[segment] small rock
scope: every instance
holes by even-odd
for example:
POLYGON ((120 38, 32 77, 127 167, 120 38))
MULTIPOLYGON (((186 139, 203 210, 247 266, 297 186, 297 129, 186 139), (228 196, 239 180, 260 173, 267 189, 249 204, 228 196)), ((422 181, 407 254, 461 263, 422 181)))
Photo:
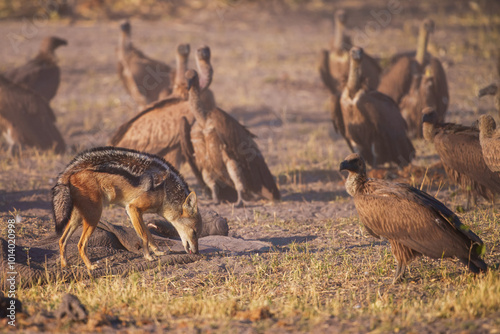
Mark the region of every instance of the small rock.
POLYGON ((56 312, 56 317, 59 321, 66 317, 70 320, 75 321, 87 321, 88 315, 86 308, 82 304, 77 297, 71 294, 67 294, 63 296, 62 301, 59 308, 56 312))

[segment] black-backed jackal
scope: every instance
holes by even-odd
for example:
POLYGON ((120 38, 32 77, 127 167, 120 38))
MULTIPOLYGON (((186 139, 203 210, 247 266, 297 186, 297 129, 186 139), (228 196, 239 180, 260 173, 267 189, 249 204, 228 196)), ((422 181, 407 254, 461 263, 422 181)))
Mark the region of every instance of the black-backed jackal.
POLYGON ((142 213, 157 213, 172 223, 179 234, 186 252, 198 253, 198 234, 201 230, 201 217, 198 211, 196 193, 190 192, 187 184, 177 170, 160 157, 154 155, 127 149, 111 147, 101 147, 85 151, 76 156, 59 176, 56 184, 51 191, 56 232, 63 233, 59 242, 62 268, 67 265, 65 250, 68 239, 83 221, 83 231, 78 246, 79 253, 88 269, 92 271, 96 266, 92 265, 86 254, 86 246, 89 238, 99 223, 104 205, 115 204, 125 207, 134 228, 143 242, 144 257, 148 260, 152 260, 149 250, 148 244, 156 255, 162 255, 143 221, 142 213))

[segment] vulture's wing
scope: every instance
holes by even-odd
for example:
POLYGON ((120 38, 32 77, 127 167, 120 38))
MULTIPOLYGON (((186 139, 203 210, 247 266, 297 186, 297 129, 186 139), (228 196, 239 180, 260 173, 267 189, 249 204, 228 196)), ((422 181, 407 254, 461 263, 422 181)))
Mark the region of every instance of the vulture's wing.
POLYGON ((264 158, 253 138, 256 138, 249 130, 238 122, 231 116, 222 110, 217 108, 211 112, 211 117, 215 122, 218 135, 221 141, 225 146, 226 152, 230 158, 235 160, 241 169, 245 186, 253 192, 261 194, 265 198, 273 200, 280 199, 280 194, 273 177, 269 170, 264 158))
POLYGON ((339 85, 338 81, 334 78, 332 76, 330 72, 329 56, 329 52, 326 50, 322 50, 320 57, 319 64, 319 70, 321 79, 325 86, 329 89, 331 93, 337 95, 339 94, 338 89, 338 85, 339 85))
POLYGON ((1 123, 12 128, 13 136, 18 142, 24 145, 38 147, 45 149, 55 148, 57 152, 63 152, 65 148, 65 143, 60 133, 55 124, 55 116, 46 99, 31 90, 15 84, 0 76, 0 111, 1 123))
POLYGON ((438 122, 440 123, 444 122, 445 118, 445 114, 448 108, 449 102, 449 95, 446 75, 443 67, 440 61, 436 57, 431 57, 429 65, 432 71, 434 91, 436 100, 436 105, 438 117, 438 122))
POLYGON ((402 98, 408 91, 410 87, 412 79, 412 67, 416 65, 411 63, 416 61, 410 58, 406 57, 402 57, 384 74, 383 74, 380 80, 380 83, 377 90, 382 93, 392 98, 398 105, 402 98))
POLYGON ((434 143, 439 155, 445 166, 453 170, 457 177, 455 181, 459 182, 464 186, 472 186, 482 196, 489 199, 491 196, 488 192, 488 190, 494 193, 500 193, 500 176, 489 169, 483 157, 479 139, 479 134, 478 130, 463 126, 454 124, 444 124, 439 129, 434 139, 434 143), (458 180, 469 178, 470 181, 464 184, 458 180))
POLYGON ((378 135, 375 144, 375 149, 385 157, 380 162, 392 161, 402 165, 406 165, 412 160, 415 150, 406 133, 407 127, 406 123, 402 117, 396 104, 389 96, 376 91, 370 91, 359 98, 356 105, 359 110, 370 122, 372 127, 373 125, 378 135))
POLYGON ((182 117, 186 117, 192 119, 188 104, 184 101, 178 98, 170 98, 152 104, 129 121, 123 124, 116 132, 110 140, 110 145, 128 148, 164 156, 172 149, 180 149, 180 140, 178 131, 182 117))
POLYGON ((41 58, 34 58, 24 65, 6 72, 5 77, 15 83, 23 85, 32 89, 37 92, 49 101, 55 96, 60 82, 60 69, 53 61, 41 58))
POLYGON ((483 156, 488 167, 493 171, 499 173, 500 171, 500 132, 497 130, 492 137, 486 140, 482 147, 483 156))
POLYGON ((367 185, 371 190, 369 194, 358 194, 354 197, 356 208, 362 222, 376 234, 385 238, 396 241, 418 252, 433 258, 439 258, 443 256, 456 256, 460 258, 467 258, 470 246, 474 243, 482 245, 481 239, 460 222, 457 216, 443 204, 424 192, 404 184, 392 183, 381 180, 368 180, 367 185))

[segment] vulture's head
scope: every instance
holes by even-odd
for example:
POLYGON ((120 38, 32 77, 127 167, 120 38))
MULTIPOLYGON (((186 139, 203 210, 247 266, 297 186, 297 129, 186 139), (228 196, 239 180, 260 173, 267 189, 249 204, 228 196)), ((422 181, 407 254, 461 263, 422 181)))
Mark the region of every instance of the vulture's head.
POLYGON ((482 136, 491 137, 496 128, 496 124, 492 116, 488 115, 481 115, 478 121, 479 128, 481 137, 482 136))
POLYGON ((210 62, 211 55, 210 48, 207 46, 203 46, 197 50, 197 56, 199 60, 202 60, 206 62, 210 62))
POLYGON ((127 19, 120 24, 120 28, 122 32, 128 35, 132 34, 131 33, 131 25, 129 21, 127 19))
POLYGON ((359 154, 355 153, 348 155, 343 162, 341 162, 340 166, 339 171, 348 170, 349 174, 353 173, 362 175, 366 175, 366 165, 364 160, 359 154))
POLYGON ((350 56, 354 61, 359 62, 361 61, 364 53, 363 49, 360 47, 355 47, 357 46, 350 48, 350 56))
POLYGON ((348 16, 345 10, 343 9, 339 9, 335 11, 334 15, 335 21, 340 23, 343 25, 345 25, 348 16))
POLYGON ((53 36, 49 37, 47 37, 43 39, 42 44, 41 42, 40 50, 45 52, 49 52, 53 53, 59 46, 67 45, 68 44, 66 40, 64 39, 53 36))
POLYGON ((177 47, 177 52, 181 57, 186 58, 189 56, 190 50, 190 45, 188 44, 179 44, 177 47))
POLYGON ((497 84, 493 83, 479 90, 478 95, 478 97, 481 97, 487 95, 493 95, 497 94, 498 88, 497 84))
POLYGON ((433 20, 431 19, 427 19, 422 22, 422 28, 429 33, 433 33, 434 31, 435 25, 433 20))
POLYGON ((434 137, 434 127, 437 122, 437 114, 434 108, 430 107, 427 107, 422 110, 422 118, 423 134, 424 138, 428 141, 433 141, 434 137))
POLYGON ((192 90, 190 89, 199 90, 199 80, 197 72, 195 70, 189 69, 191 70, 186 71, 185 76, 187 83, 188 92, 192 90))

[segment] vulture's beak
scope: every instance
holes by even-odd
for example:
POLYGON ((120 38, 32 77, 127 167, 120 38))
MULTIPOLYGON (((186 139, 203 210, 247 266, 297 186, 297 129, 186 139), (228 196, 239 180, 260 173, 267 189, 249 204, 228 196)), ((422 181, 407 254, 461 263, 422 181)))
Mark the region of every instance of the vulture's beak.
POLYGON ((128 21, 129 20, 125 21, 120 25, 120 29, 124 32, 128 34, 128 32, 129 34, 131 29, 130 22, 128 21))
POLYGON ((350 166, 349 161, 345 160, 344 161, 340 163, 339 171, 348 170, 350 169, 350 166))

